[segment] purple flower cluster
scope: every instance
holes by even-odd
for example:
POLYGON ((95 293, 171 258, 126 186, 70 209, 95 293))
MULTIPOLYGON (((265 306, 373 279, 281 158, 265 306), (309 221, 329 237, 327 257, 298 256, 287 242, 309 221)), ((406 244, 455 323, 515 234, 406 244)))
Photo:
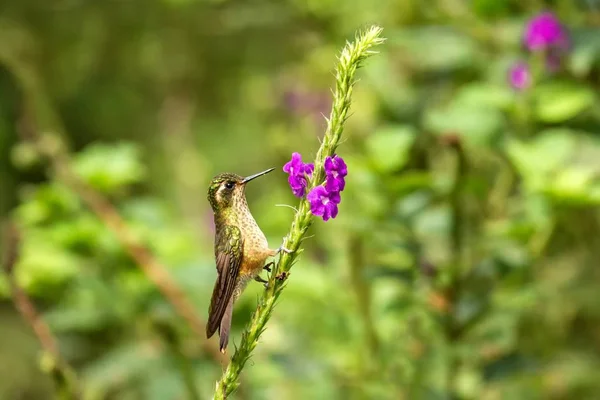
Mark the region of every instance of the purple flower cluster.
POLYGON ((510 68, 509 73, 509 80, 513 88, 517 90, 522 90, 526 89, 530 86, 531 82, 531 76, 528 64, 524 62, 517 62, 510 68))
POLYGON ((531 19, 525 29, 523 40, 526 47, 532 52, 536 51, 554 49, 568 49, 569 45, 569 40, 566 30, 558 19, 553 13, 546 11, 531 19))
POLYGON ((288 181, 293 193, 297 197, 303 197, 305 193, 305 189, 307 185, 307 178, 311 176, 314 170, 314 164, 310 163, 303 163, 301 154, 294 152, 290 161, 283 166, 283 171, 289 174, 288 181))
MULTIPOLYGON (((325 221, 336 217, 338 213, 338 206, 341 201, 341 197, 340 192, 344 190, 345 186, 345 178, 348 172, 346 164, 341 157, 335 155, 332 157, 327 157, 324 163, 324 167, 326 178, 324 183, 313 188, 307 195, 307 200, 310 204, 312 215, 319 216, 325 221)), ((293 153, 290 161, 284 165, 283 170, 289 174, 288 181, 295 196, 299 197, 303 197, 308 184, 307 177, 311 176, 314 170, 314 164, 303 164, 300 153, 293 153)))
POLYGON ((307 198, 310 204, 312 214, 321 217, 325 221, 331 218, 335 218, 338 213, 338 205, 341 201, 340 192, 328 192, 326 188, 320 185, 315 187, 308 193, 307 198))
MULTIPOLYGON (((537 52, 541 51, 545 53, 546 65, 547 69, 551 71, 558 69, 562 55, 570 48, 570 41, 566 30, 559 20, 553 13, 547 11, 539 14, 531 19, 525 28, 523 36, 523 42, 528 51, 533 52, 537 52)), ((510 68, 508 75, 509 82, 514 89, 519 90, 523 90, 527 88, 531 85, 531 73, 529 65, 525 62, 519 61, 510 68)))

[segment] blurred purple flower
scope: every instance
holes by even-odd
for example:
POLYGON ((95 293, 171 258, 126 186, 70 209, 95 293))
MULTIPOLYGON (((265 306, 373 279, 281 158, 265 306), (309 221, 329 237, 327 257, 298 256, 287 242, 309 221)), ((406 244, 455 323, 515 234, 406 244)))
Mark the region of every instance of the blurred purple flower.
POLYGON ((332 157, 327 157, 324 164, 324 167, 326 175, 326 183, 325 188, 330 192, 339 192, 344 190, 345 186, 345 179, 344 179, 347 174, 347 168, 346 164, 342 158, 336 155, 332 157))
POLYGON ((531 82, 531 76, 529 67, 527 63, 523 62, 517 62, 510 68, 509 73, 508 79, 510 84, 514 89, 518 90, 522 90, 526 89, 530 86, 531 82))
POLYGON ((319 216, 325 221, 331 218, 335 218, 338 213, 338 205, 341 201, 340 193, 336 191, 330 193, 324 186, 317 186, 308 193, 307 198, 310 204, 312 215, 319 216))
POLYGON ((293 193, 296 197, 300 197, 304 196, 306 185, 307 187, 307 181, 306 176, 312 175, 314 168, 314 164, 308 163, 303 163, 301 155, 296 152, 294 152, 290 161, 283 166, 283 171, 289 174, 288 181, 293 193))
POLYGON ((569 39, 566 30, 556 16, 552 13, 547 11, 540 14, 531 19, 526 27, 523 38, 525 46, 531 51, 544 50, 554 47, 566 50, 569 46, 569 39))

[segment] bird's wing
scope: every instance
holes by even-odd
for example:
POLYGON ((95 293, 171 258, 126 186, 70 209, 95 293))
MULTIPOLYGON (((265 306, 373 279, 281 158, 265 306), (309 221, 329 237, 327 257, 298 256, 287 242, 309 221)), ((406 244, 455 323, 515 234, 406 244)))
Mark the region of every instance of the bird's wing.
POLYGON ((206 329, 207 337, 210 338, 218 328, 235 289, 236 284, 242 260, 243 250, 243 240, 240 229, 236 226, 228 225, 220 229, 216 236, 215 247, 216 264, 218 275, 213 291, 209 311, 209 320, 206 329))

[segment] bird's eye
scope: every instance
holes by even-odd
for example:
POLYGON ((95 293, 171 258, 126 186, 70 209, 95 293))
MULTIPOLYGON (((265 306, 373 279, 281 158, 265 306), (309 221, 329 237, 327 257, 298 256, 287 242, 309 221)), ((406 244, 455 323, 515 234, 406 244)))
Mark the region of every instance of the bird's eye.
POLYGON ((234 183, 234 182, 229 181, 225 183, 225 188, 229 189, 233 189, 235 184, 234 183))

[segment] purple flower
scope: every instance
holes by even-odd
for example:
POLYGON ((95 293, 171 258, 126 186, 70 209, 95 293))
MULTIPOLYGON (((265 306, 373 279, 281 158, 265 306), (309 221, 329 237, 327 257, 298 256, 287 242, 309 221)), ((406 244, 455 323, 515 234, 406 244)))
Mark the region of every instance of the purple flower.
MULTIPOLYGON (((306 198, 310 206, 311 213, 316 216, 320 216, 325 221, 336 217, 338 213, 338 205, 341 201, 340 193, 345 187, 345 178, 348 172, 346 164, 342 158, 334 154, 332 157, 326 157, 324 164, 324 170, 326 177, 325 181, 315 187, 308 193, 306 198)), ((290 161, 284 165, 283 171, 289 174, 288 181, 295 196, 300 197, 304 196, 308 183, 307 178, 313 174, 314 170, 314 164, 306 164, 302 162, 302 156, 298 153, 293 153, 290 161)))
POLYGON ((293 193, 297 197, 304 197, 305 189, 308 183, 306 177, 312 175, 314 168, 314 164, 306 163, 308 164, 303 163, 301 155, 298 152, 293 153, 290 161, 283 166, 283 171, 289 174, 288 181, 293 193))
POLYGON ((519 90, 523 90, 529 87, 531 83, 531 76, 528 64, 524 62, 517 62, 510 68, 509 73, 508 79, 510 84, 514 89, 519 90))
POLYGON ((330 192, 339 192, 344 190, 345 186, 345 179, 344 179, 347 174, 347 167, 344 161, 341 157, 335 155, 332 157, 327 157, 324 164, 324 167, 326 175, 326 183, 325 188, 330 192))
POLYGON ((525 30, 523 39, 526 47, 531 51, 543 50, 553 47, 565 49, 569 46, 569 40, 566 31, 556 16, 550 12, 543 12, 530 20, 525 30))
POLYGON ((331 218, 335 218, 338 213, 338 205, 341 200, 340 193, 336 191, 330 192, 323 186, 317 186, 308 193, 307 198, 310 204, 312 215, 321 216, 325 222, 326 221, 331 218))
POLYGON ((289 176, 288 178, 288 182, 292 191, 294 195, 295 196, 300 198, 304 196, 306 186, 308 185, 306 178, 298 176, 289 176))

